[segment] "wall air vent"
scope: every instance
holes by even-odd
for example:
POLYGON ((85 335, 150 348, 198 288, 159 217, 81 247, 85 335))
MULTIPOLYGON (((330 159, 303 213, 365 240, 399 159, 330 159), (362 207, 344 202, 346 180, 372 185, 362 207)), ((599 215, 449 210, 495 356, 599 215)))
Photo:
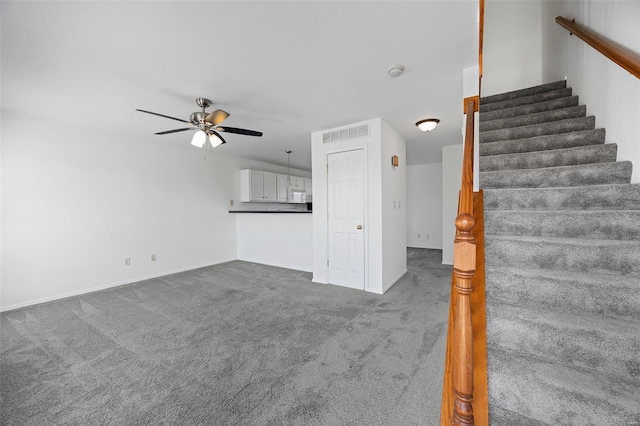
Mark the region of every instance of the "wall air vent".
POLYGON ((328 143, 347 140, 356 138, 365 137, 369 135, 369 124, 363 125, 347 128, 325 133, 323 135, 323 143, 328 143))

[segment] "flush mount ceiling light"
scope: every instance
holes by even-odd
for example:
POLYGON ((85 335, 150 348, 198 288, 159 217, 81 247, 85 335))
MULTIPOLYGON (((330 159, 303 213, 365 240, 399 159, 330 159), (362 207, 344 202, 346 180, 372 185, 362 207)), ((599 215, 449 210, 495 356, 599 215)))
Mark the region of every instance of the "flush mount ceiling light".
POLYGON ((435 118, 430 118, 422 120, 416 122, 416 126, 421 130, 425 132, 429 132, 433 130, 438 124, 440 120, 435 118))
POLYGON ((397 77, 401 75, 404 71, 405 70, 404 66, 400 65, 395 65, 397 66, 394 66, 388 70, 388 73, 390 77, 397 77))

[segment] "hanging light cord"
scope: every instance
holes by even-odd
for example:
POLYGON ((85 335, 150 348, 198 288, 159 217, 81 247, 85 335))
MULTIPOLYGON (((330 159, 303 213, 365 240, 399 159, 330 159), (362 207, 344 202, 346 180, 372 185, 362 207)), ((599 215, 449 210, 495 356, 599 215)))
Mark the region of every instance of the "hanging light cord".
POLYGON ((287 185, 288 187, 291 186, 290 169, 290 154, 293 152, 290 150, 288 150, 284 152, 286 152, 288 157, 288 170, 287 181, 287 185))

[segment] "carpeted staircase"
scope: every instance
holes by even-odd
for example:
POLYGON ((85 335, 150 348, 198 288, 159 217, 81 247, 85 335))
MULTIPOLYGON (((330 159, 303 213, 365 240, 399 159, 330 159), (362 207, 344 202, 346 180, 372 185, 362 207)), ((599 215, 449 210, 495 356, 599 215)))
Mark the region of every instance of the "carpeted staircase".
POLYGON ((595 129, 595 118, 588 115, 564 80, 513 92, 482 98, 480 104, 480 186, 484 189, 485 211, 485 236, 490 425, 640 425, 640 185, 630 184, 631 162, 616 162, 617 145, 605 143, 605 129, 595 129))

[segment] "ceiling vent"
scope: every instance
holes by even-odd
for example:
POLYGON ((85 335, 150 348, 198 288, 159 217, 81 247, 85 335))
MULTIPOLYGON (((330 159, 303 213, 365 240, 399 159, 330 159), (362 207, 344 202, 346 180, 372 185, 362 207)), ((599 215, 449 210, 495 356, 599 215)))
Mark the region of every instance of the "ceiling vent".
POLYGON ((325 133, 323 135, 323 143, 328 143, 341 141, 363 137, 369 136, 369 126, 370 125, 366 124, 334 131, 325 133))

